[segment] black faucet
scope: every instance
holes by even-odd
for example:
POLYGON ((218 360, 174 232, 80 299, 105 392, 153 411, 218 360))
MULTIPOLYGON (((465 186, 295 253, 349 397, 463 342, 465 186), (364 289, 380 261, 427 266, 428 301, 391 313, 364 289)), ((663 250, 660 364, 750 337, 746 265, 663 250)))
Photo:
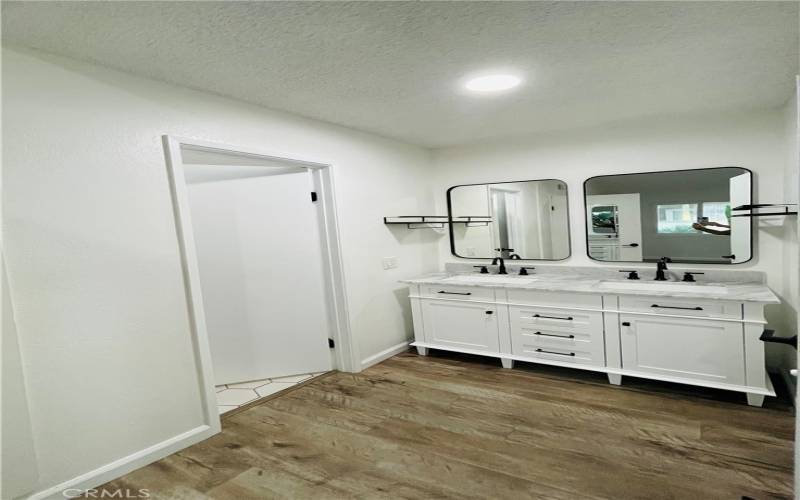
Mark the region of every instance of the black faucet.
POLYGON ((653 279, 656 281, 667 281, 664 271, 668 269, 667 263, 672 261, 667 257, 661 257, 657 262, 657 266, 656 277, 653 279))
POLYGON ((498 274, 507 274, 507 271, 505 265, 504 259, 501 257, 494 257, 491 265, 497 265, 499 260, 499 267, 497 275, 498 274))

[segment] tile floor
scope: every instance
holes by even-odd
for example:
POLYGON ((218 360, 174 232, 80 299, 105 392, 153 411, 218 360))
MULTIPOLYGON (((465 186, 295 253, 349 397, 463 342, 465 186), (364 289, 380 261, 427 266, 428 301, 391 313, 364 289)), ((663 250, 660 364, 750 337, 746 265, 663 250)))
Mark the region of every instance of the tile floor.
POLYGON ((298 375, 231 384, 216 386, 217 403, 220 415, 237 408, 243 405, 273 394, 282 390, 323 374, 328 372, 315 373, 298 375))

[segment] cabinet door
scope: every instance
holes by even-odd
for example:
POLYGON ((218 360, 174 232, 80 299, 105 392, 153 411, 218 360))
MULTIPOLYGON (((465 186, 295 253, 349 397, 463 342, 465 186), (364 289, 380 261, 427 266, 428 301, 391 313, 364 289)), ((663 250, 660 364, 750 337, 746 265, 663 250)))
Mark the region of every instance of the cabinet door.
POLYGON ((734 322, 620 314, 622 358, 623 369, 661 375, 670 377, 708 381, 726 384, 744 385, 744 374, 743 329, 742 324, 734 322))
POLYGON ((495 352, 499 352, 498 321, 496 307, 492 305, 450 301, 422 300, 422 308, 425 339, 427 343, 456 348, 495 352))

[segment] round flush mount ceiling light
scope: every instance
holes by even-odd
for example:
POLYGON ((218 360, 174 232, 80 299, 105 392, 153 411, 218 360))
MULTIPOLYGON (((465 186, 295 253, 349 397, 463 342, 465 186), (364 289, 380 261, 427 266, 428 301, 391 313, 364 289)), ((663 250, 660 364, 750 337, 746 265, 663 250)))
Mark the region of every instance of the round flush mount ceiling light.
POLYGON ((502 74, 487 74, 471 78, 465 81, 464 86, 467 90, 478 93, 496 93, 509 90, 519 86, 522 82, 521 78, 512 74, 500 73, 502 74))

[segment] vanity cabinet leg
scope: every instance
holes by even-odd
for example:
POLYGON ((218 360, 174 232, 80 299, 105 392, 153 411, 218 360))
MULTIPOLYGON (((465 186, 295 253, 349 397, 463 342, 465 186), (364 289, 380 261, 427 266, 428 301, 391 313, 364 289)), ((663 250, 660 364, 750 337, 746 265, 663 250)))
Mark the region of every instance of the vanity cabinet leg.
POLYGON ((621 383, 622 379, 622 375, 620 374, 613 374, 609 373, 608 375, 607 373, 608 379, 610 384, 619 386, 621 383))
POLYGON ((423 356, 427 356, 428 354, 428 348, 426 347, 416 346, 416 348, 418 355, 423 356))
POLYGON ((514 365, 514 361, 513 359, 505 358, 501 358, 502 367, 506 369, 512 369, 514 365))
POLYGON ((746 393, 748 405, 758 407, 762 406, 766 395, 758 394, 746 393))

